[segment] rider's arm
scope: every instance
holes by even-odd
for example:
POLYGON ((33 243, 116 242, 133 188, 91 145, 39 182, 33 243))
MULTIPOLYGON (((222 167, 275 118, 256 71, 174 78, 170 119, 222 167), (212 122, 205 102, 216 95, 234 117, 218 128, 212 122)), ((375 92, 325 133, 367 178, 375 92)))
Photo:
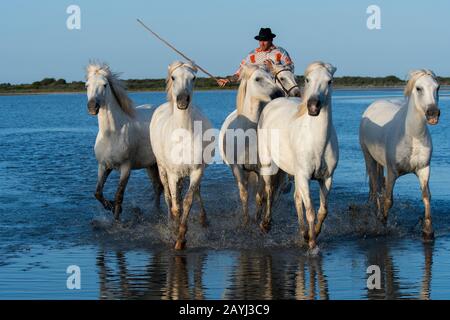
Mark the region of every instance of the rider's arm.
POLYGON ((276 62, 286 66, 288 66, 293 72, 294 70, 294 64, 286 50, 280 47, 278 47, 279 52, 277 52, 278 56, 276 60, 278 61, 276 62))

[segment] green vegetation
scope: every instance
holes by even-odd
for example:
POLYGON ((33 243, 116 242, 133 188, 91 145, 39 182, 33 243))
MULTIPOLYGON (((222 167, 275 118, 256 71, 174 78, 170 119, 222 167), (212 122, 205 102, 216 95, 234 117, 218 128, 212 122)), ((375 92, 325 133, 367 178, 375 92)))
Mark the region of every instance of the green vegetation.
MULTIPOLYGON (((37 93, 64 92, 81 92, 85 90, 85 83, 82 81, 67 82, 63 79, 46 78, 29 84, 20 84, 0 83, 0 94, 14 94, 37 93)), ((395 76, 391 75, 384 77, 360 77, 350 76, 336 77, 334 80, 335 87, 340 88, 350 87, 357 88, 373 88, 396 87, 401 87, 405 85, 405 81, 395 76)), ((129 91, 163 91, 165 87, 165 79, 130 79, 125 81, 129 91)), ((221 90, 212 78, 199 78, 196 82, 196 89, 201 90, 221 90)), ((437 77, 441 85, 450 85, 450 77, 437 77)), ((237 84, 227 85, 225 89, 233 89, 237 88, 237 84)), ((303 85, 303 76, 297 76, 298 83, 303 85)))

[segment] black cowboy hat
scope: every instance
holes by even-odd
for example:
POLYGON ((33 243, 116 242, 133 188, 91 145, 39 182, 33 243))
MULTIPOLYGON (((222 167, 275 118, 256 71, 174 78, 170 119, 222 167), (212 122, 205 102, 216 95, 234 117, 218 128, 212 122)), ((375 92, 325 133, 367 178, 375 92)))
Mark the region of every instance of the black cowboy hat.
POLYGON ((269 28, 261 28, 259 32, 259 35, 255 36, 254 38, 259 41, 267 41, 271 40, 276 37, 276 35, 272 33, 271 29, 269 28))

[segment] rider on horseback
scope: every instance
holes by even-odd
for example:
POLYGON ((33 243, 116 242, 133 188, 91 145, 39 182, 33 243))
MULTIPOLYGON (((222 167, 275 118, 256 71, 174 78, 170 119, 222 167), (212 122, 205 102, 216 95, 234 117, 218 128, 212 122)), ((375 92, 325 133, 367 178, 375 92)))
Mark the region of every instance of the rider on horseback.
POLYGON ((273 39, 277 36, 272 33, 270 28, 261 28, 259 34, 254 38, 259 41, 259 47, 249 53, 245 59, 243 59, 238 69, 234 75, 220 79, 216 82, 223 88, 228 82, 238 82, 242 65, 247 64, 252 64, 262 66, 264 65, 271 69, 272 64, 280 64, 290 68, 293 72, 294 68, 294 65, 287 51, 281 47, 273 45, 273 39))

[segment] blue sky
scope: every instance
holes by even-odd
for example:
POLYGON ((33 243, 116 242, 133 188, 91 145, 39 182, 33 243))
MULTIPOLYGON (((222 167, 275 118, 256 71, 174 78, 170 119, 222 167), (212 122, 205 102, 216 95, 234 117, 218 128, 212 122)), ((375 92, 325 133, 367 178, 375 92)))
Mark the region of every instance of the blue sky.
POLYGON ((319 59, 335 64, 338 69, 337 76, 352 75, 382 76, 392 74, 404 78, 409 70, 416 68, 431 68, 439 75, 450 76, 450 18, 450 0, 417 1, 345 0, 341 1, 329 0, 304 1, 294 0, 277 1, 273 0, 241 1, 190 0, 150 1, 138 0, 118 1, 90 0, 52 1, 48 0, 32 1, 0 1, 0 82, 22 83, 39 80, 45 77, 64 78, 68 80, 82 80, 84 76, 83 67, 93 58, 108 62, 113 69, 123 73, 122 78, 160 78, 165 76, 167 65, 178 57, 149 34, 135 21, 139 18, 214 75, 233 74, 241 59, 258 44, 253 38, 261 26, 269 26, 277 36, 275 43, 287 49, 296 64, 296 73, 301 74, 308 63, 319 59), (67 30, 66 25, 66 9, 71 3, 81 7, 81 30, 67 30), (369 30, 366 26, 366 8, 373 3, 381 8, 381 30, 369 30))

